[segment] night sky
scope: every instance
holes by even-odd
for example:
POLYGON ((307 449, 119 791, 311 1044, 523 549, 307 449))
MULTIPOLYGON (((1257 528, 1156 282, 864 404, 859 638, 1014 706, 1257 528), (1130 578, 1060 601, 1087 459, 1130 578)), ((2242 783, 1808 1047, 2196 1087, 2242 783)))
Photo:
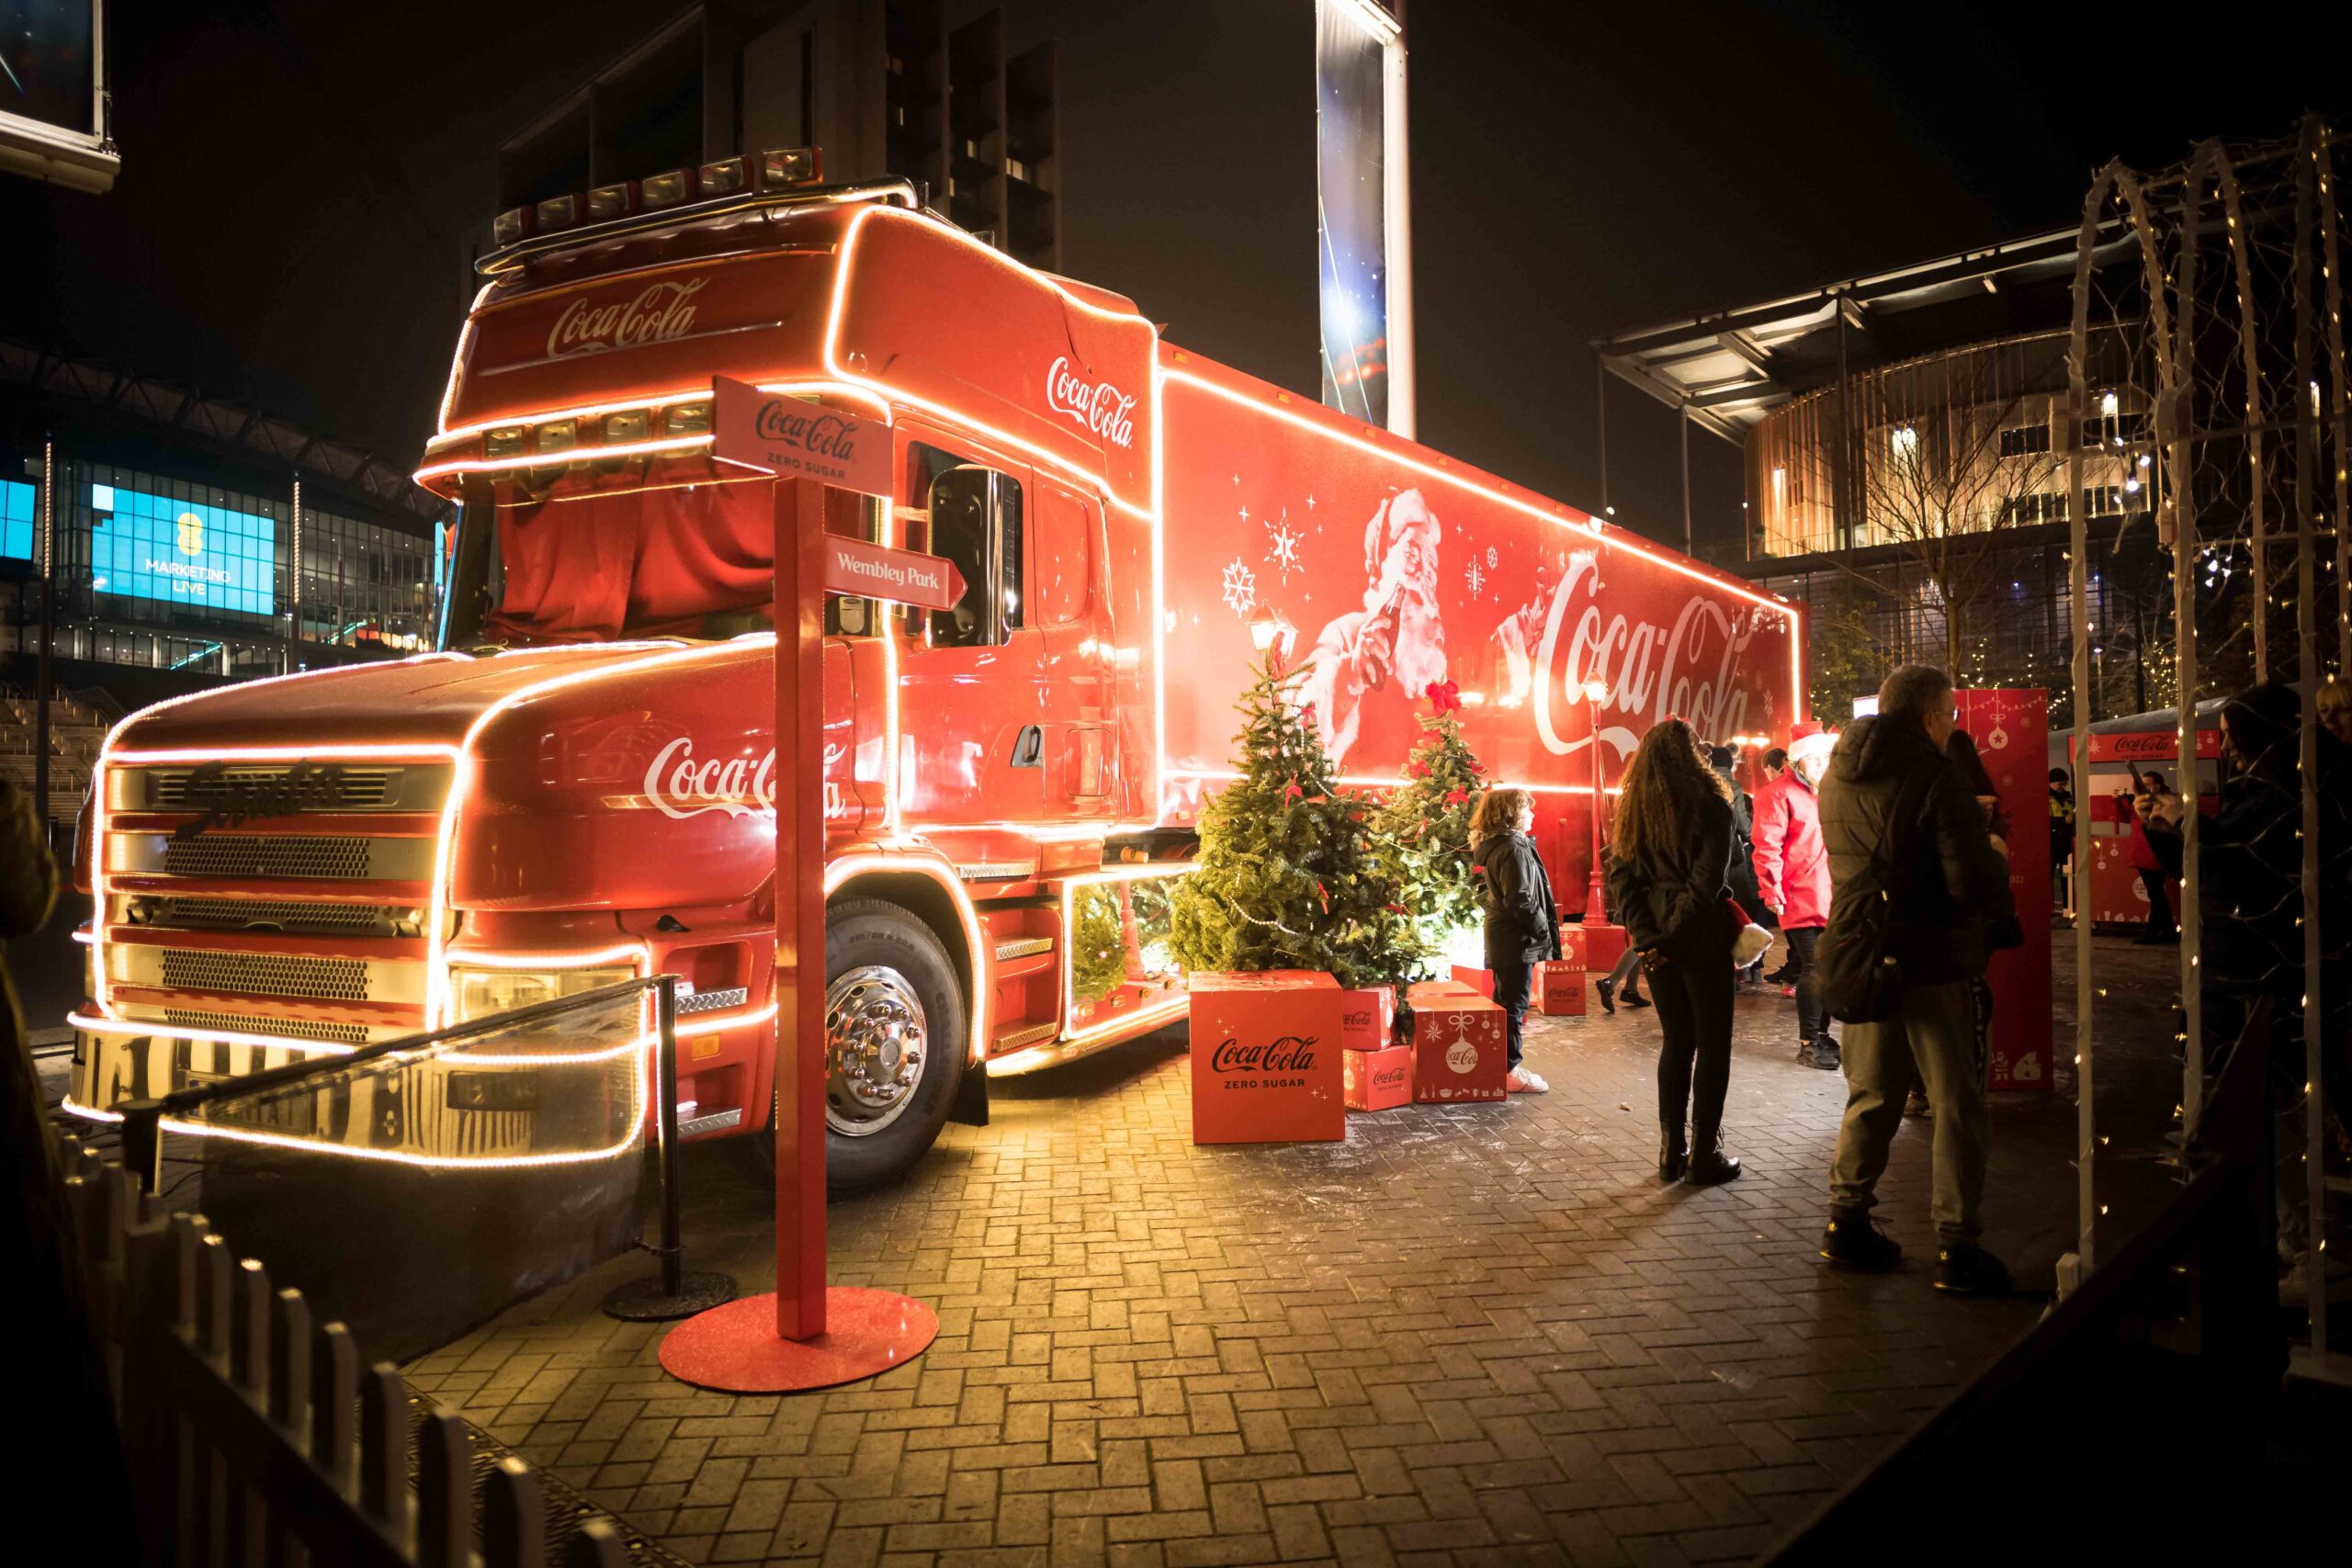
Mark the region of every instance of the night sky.
MULTIPOLYGON (((2352 121, 2352 6, 2314 6, 2291 38, 2282 6, 2263 25, 2249 71, 2190 82, 2190 34, 2151 7, 1983 6, 1927 12, 1877 5, 1544 5, 1413 0, 1408 14, 1422 440, 1575 504, 1599 505, 1591 339, 2076 220, 2091 167, 2116 153, 2145 167, 2177 160, 2197 138, 2279 136, 2308 107, 2352 121)), ((111 196, 89 197, 0 176, 0 333, 98 355, 266 407, 406 463, 426 434, 465 298, 461 237, 493 204, 495 142, 673 12, 667 3, 468 4, 119 6, 111 33, 123 175, 111 196)), ((1011 47, 1060 38, 1066 270, 1130 294, 1177 342, 1310 395, 1317 387, 1311 0, 1002 0, 1011 47)), ((1679 536, 1677 444, 1671 412, 1612 383, 1610 479, 1620 522, 1679 536)), ((1734 449, 1693 432, 1700 536, 1736 537, 1741 494, 1734 449)))

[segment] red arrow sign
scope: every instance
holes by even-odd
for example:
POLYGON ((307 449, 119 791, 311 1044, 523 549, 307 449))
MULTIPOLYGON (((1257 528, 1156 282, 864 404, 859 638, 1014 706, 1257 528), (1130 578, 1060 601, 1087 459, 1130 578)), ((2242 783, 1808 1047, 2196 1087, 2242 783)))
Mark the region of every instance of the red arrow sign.
POLYGON ((942 612, 959 604, 967 587, 955 564, 945 558, 873 544, 851 538, 828 536, 823 585, 829 593, 873 598, 942 612))

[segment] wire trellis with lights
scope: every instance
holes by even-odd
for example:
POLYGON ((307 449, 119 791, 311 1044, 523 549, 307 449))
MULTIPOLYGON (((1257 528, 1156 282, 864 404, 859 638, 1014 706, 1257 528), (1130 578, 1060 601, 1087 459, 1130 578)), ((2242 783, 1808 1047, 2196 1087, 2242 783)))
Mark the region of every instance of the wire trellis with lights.
MULTIPOLYGON (((2076 255, 2065 434, 2075 755, 2086 757, 2098 671, 2091 610, 2098 576, 2134 543, 2169 584, 2147 645, 2173 650, 2154 694, 2181 713, 2177 761, 2185 801, 2146 800, 2153 842, 2177 858, 2182 880, 2179 1043, 2185 1155, 2193 1160, 2211 1077, 2253 1028, 2268 1046, 2279 1158, 2274 1190, 2284 1304, 2302 1311, 2312 1355, 2330 1361, 2329 1294, 2346 1295, 2352 1161, 2346 1057, 2352 998, 2352 544, 2342 263, 2352 243, 2336 188, 2352 141, 2312 116, 2286 141, 2244 145, 2205 141, 2177 167, 2144 174, 2114 163, 2098 172, 2086 198, 2076 255), (2130 512, 2155 536, 2090 544, 2085 526, 2095 488, 2120 466, 2130 512), (2222 757, 2200 757, 2195 704, 2222 697, 2222 757)), ((2086 919, 2075 931, 2080 1267, 2095 1266, 2092 931, 2086 919)), ((2090 813, 2076 827, 2077 908, 2088 908, 2090 813)))

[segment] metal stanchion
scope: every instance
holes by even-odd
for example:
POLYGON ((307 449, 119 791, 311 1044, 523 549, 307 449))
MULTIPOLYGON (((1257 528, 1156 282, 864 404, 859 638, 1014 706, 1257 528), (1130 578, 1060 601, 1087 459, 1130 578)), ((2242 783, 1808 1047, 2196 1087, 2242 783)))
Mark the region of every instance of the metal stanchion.
POLYGON ((125 1168, 140 1184, 141 1193, 153 1197, 160 1184, 162 1153, 160 1119, 164 1107, 160 1100, 143 1099, 121 1104, 120 1157, 125 1168))
POLYGON ((687 1273, 684 1270, 677 1167, 679 1144, 676 1047, 676 976, 664 975, 656 982, 657 1055, 656 1088, 661 1215, 658 1244, 650 1248, 661 1260, 661 1273, 617 1288, 604 1299, 603 1312, 623 1321, 669 1321, 686 1317, 733 1300, 739 1288, 733 1277, 715 1272, 687 1273))

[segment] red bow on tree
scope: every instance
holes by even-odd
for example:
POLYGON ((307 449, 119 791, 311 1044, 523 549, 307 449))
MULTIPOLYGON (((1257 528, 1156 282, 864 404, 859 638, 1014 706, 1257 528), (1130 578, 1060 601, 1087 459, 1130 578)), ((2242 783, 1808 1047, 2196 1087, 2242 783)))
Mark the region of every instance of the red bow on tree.
POLYGON ((1466 790, 1457 787, 1447 794, 1443 798, 1447 805, 1458 805, 1465 803, 1469 797, 1466 790))
POLYGON ((1425 694, 1431 702, 1435 710, 1441 714, 1458 710, 1461 706, 1458 683, 1451 679, 1442 682, 1431 682, 1427 686, 1425 694))
POLYGON ((1295 780, 1284 786, 1283 794, 1285 798, 1294 799, 1303 796, 1303 789, 1295 780))

